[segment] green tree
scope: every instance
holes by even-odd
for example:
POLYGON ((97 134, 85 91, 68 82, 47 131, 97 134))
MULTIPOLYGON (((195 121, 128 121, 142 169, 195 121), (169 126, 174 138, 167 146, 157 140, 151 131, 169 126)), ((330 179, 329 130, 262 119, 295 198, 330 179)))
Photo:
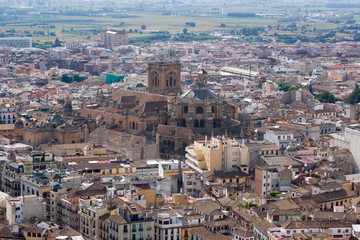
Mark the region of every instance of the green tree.
POLYGON ((60 47, 61 45, 61 43, 57 37, 54 43, 54 47, 60 47))
POLYGON ((72 82, 72 78, 70 78, 66 73, 61 76, 61 81, 67 83, 71 83, 72 82))
POLYGON ((274 198, 280 193, 277 191, 271 191, 270 194, 270 196, 274 197, 274 198))
POLYGON ((82 81, 80 77, 78 76, 80 75, 75 74, 74 76, 73 74, 72 81, 75 82, 81 82, 82 81))
POLYGON ((313 93, 312 84, 310 84, 309 87, 309 92, 312 93, 313 93))
POLYGON ((325 91, 316 96, 316 99, 320 101, 320 102, 327 103, 335 103, 335 96, 331 93, 327 91, 325 91))
POLYGON ((146 25, 141 25, 141 29, 144 30, 146 30, 146 25))
POLYGON ((252 202, 253 201, 248 201, 244 203, 240 203, 238 206, 245 209, 248 209, 258 206, 257 204, 252 202))
POLYGON ((350 94, 348 101, 348 103, 353 105, 356 104, 360 102, 360 89, 358 85, 356 83, 354 91, 350 94))
POLYGON ((188 33, 188 29, 186 28, 184 28, 183 31, 184 34, 187 34, 188 33))
POLYGON ((278 85, 280 90, 286 92, 287 92, 300 89, 301 87, 300 85, 292 86, 290 84, 283 82, 276 82, 278 85))

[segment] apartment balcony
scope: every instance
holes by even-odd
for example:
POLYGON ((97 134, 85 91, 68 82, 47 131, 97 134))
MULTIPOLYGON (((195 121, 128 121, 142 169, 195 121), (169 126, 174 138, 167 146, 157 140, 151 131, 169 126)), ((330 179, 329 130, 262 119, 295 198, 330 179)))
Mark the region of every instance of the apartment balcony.
POLYGON ((199 173, 203 175, 204 174, 206 170, 204 170, 200 168, 194 164, 193 163, 192 161, 186 160, 186 161, 185 163, 190 167, 195 170, 199 173))
POLYGON ((206 167, 206 162, 204 160, 200 160, 195 158, 192 156, 188 154, 187 154, 184 156, 188 159, 186 160, 193 162, 191 163, 201 169, 205 169, 206 167))
POLYGON ((204 156, 202 152, 200 151, 197 152, 192 148, 187 147, 186 150, 187 154, 201 161, 202 160, 204 160, 204 156))

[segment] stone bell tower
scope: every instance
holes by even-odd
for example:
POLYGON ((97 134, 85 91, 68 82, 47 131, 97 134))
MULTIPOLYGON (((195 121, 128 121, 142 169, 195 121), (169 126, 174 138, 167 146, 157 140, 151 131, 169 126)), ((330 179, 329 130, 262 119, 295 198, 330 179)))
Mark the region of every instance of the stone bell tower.
POLYGON ((148 92, 158 94, 170 96, 174 96, 181 92, 181 64, 178 62, 157 62, 153 63, 149 63, 148 70, 148 92))

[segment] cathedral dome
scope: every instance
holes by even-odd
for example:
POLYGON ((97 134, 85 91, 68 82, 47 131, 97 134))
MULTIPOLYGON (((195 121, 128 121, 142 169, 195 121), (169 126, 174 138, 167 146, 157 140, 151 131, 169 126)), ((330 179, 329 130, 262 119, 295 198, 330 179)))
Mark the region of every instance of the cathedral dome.
POLYGON ((17 129, 23 128, 24 125, 22 121, 20 120, 22 119, 18 119, 14 124, 14 128, 17 129))
POLYGON ((194 83, 191 85, 189 90, 184 93, 180 96, 180 99, 189 100, 198 100, 205 101, 206 99, 211 100, 217 100, 218 98, 218 96, 216 94, 209 90, 208 86, 201 80, 200 79, 196 79, 194 83))
POLYGON ((51 124, 60 125, 66 123, 66 122, 61 115, 57 112, 55 112, 48 121, 51 124))

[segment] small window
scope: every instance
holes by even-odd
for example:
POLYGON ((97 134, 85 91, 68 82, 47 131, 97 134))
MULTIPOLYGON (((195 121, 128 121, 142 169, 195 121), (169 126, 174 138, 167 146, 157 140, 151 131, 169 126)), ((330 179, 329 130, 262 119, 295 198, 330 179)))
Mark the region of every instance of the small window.
POLYGON ((188 113, 188 106, 184 106, 184 113, 188 113))

